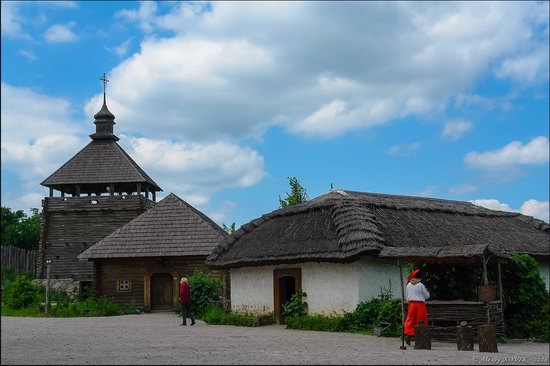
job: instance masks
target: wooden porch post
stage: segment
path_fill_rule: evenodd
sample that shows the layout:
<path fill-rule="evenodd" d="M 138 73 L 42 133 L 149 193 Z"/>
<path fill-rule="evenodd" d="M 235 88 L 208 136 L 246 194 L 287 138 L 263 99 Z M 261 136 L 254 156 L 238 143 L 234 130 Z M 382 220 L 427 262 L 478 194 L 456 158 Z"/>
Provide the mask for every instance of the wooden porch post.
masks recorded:
<path fill-rule="evenodd" d="M 50 187 L 49 190 L 49 197 L 53 197 L 54 191 L 52 187 Z"/>
<path fill-rule="evenodd" d="M 401 264 L 399 259 L 398 257 L 397 262 L 399 269 L 401 289 L 401 300 L 402 320 L 402 333 L 401 337 L 402 343 L 400 347 L 403 350 L 407 348 L 404 344 L 405 339 L 404 330 L 405 315 L 404 314 L 404 303 L 405 299 L 404 294 L 403 273 Z"/>
<path fill-rule="evenodd" d="M 501 303 L 501 306 L 504 306 L 503 301 L 503 291 L 501 275 L 501 263 L 500 259 L 497 259 L 498 280 L 499 295 L 499 299 Z"/>

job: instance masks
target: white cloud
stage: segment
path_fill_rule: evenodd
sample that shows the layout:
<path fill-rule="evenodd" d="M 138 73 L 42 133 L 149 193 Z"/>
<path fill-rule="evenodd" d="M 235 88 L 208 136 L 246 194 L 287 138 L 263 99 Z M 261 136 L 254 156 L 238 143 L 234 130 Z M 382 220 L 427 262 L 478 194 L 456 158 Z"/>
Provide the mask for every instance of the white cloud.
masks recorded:
<path fill-rule="evenodd" d="M 510 78 L 522 83 L 531 84 L 549 79 L 549 57 L 548 59 L 549 50 L 548 43 L 528 53 L 519 55 L 505 60 L 496 72 L 497 76 L 503 78 Z"/>
<path fill-rule="evenodd" d="M 17 51 L 17 54 L 22 56 L 32 61 L 36 60 L 37 58 L 36 56 L 32 50 L 21 49 Z"/>
<path fill-rule="evenodd" d="M 446 122 L 442 132 L 442 136 L 448 139 L 452 140 L 456 140 L 460 138 L 472 129 L 472 123 L 468 121 L 460 120 L 454 120 Z"/>
<path fill-rule="evenodd" d="M 526 215 L 532 216 L 543 220 L 546 222 L 550 222 L 549 215 L 550 206 L 549 205 L 549 201 L 540 201 L 532 199 L 524 202 L 520 208 L 520 212 Z"/>
<path fill-rule="evenodd" d="M 362 2 L 341 4 L 324 2 L 178 3 L 168 13 L 160 14 L 155 3 L 145 1 L 136 9 L 119 11 L 118 16 L 135 22 L 150 35 L 142 44 L 140 51 L 111 71 L 113 105 L 118 104 L 120 117 L 133 123 L 129 128 L 157 138 L 168 138 L 162 131 L 185 131 L 185 138 L 210 140 L 218 136 L 237 138 L 261 136 L 267 126 L 278 122 L 291 132 L 306 136 L 328 138 L 357 129 L 383 124 L 402 117 L 437 113 L 445 109 L 451 98 L 467 93 L 497 65 L 541 47 L 549 38 L 539 30 L 547 21 L 540 14 L 545 5 L 505 2 L 473 3 L 464 2 L 442 3 L 435 5 L 408 2 Z M 154 37 L 156 30 L 176 32 L 174 37 Z M 90 104 L 86 112 L 93 114 L 95 104 Z"/>
<path fill-rule="evenodd" d="M 20 14 L 17 2 L 2 1 L 0 2 L 1 10 L 0 16 L 1 18 L 1 32 L 2 36 L 29 40 L 31 39 L 30 35 L 23 31 L 23 18 Z"/>
<path fill-rule="evenodd" d="M 508 204 L 502 203 L 499 201 L 495 199 L 478 199 L 474 200 L 469 201 L 476 205 L 494 210 L 511 212 L 516 211 L 511 208 Z"/>
<path fill-rule="evenodd" d="M 224 220 L 228 213 L 229 213 L 234 210 L 237 206 L 236 202 L 230 201 L 224 201 L 221 205 L 221 206 L 215 209 L 209 210 L 207 210 L 208 216 L 213 220 L 221 225 L 222 221 Z"/>
<path fill-rule="evenodd" d="M 534 199 L 530 199 L 526 201 L 521 205 L 520 209 L 515 209 L 511 208 L 508 204 L 501 202 L 495 199 L 477 199 L 471 201 L 473 204 L 487 208 L 495 210 L 513 212 L 519 212 L 525 215 L 530 216 L 549 222 L 549 201 L 539 201 Z"/>
<path fill-rule="evenodd" d="M 474 151 L 467 154 L 464 159 L 466 165 L 473 167 L 492 168 L 496 168 L 505 166 L 522 165 L 538 165 L 548 163 L 549 159 L 549 142 L 547 137 L 541 136 L 532 139 L 529 143 L 524 145 L 518 141 L 514 141 L 502 148 L 497 150 L 481 153 Z"/>
<path fill-rule="evenodd" d="M 76 34 L 71 30 L 76 24 L 75 22 L 70 22 L 64 25 L 56 24 L 52 26 L 45 32 L 44 36 L 46 40 L 50 43 L 59 43 L 72 42 L 76 40 L 77 38 Z"/>
<path fill-rule="evenodd" d="M 49 175 L 84 144 L 84 140 L 80 138 L 76 134 L 79 128 L 72 120 L 69 101 L 59 98 L 54 98 L 37 93 L 27 88 L 18 88 L 2 82 L 1 87 L 1 151 L 2 169 L 9 169 L 19 176 L 22 181 L 38 183 Z"/>
<path fill-rule="evenodd" d="M 121 57 L 125 56 L 128 52 L 131 42 L 131 38 L 129 38 L 118 45 L 113 47 L 105 47 L 108 51 L 113 53 L 118 56 Z"/>
<path fill-rule="evenodd" d="M 161 182 L 165 191 L 175 191 L 192 204 L 201 206 L 206 204 L 213 193 L 229 188 L 240 188 L 249 187 L 260 182 L 265 175 L 263 158 L 254 150 L 225 142 L 218 142 L 202 144 L 194 143 L 173 142 L 165 140 L 155 140 L 143 138 L 132 138 L 127 141 L 128 147 L 127 151 L 157 182 Z"/>
<path fill-rule="evenodd" d="M 421 147 L 422 143 L 417 141 L 418 142 L 408 143 L 410 144 L 393 145 L 386 150 L 386 154 L 393 157 L 398 156 L 411 156 L 415 154 L 417 150 Z"/>
<path fill-rule="evenodd" d="M 114 16 L 120 18 L 125 18 L 132 21 L 136 21 L 140 24 L 140 28 L 147 33 L 151 32 L 154 28 L 155 17 L 157 10 L 157 6 L 155 2 L 151 1 L 142 1 L 138 10 L 129 10 L 125 9 L 118 11 Z"/>
<path fill-rule="evenodd" d="M 27 209 L 26 205 L 40 195 L 38 190 L 40 181 L 48 176 L 90 141 L 88 137 L 82 136 L 78 133 L 92 133 L 94 126 L 91 121 L 84 125 L 72 122 L 71 107 L 67 100 L 42 95 L 28 88 L 18 88 L 2 82 L 1 87 L 1 148 L 2 172 L 8 172 L 15 177 L 10 181 L 10 186 L 6 187 L 7 181 L 2 180 L 2 200 L 17 206 L 14 207 Z M 125 137 L 120 142 L 125 149 L 166 192 L 173 192 L 179 195 L 193 205 L 206 207 L 212 194 L 228 188 L 244 188 L 257 184 L 266 175 L 263 158 L 253 149 L 230 142 L 218 141 L 206 143 L 189 143 L 179 140 L 166 140 Z M 212 210 L 220 218 L 232 208 L 225 204 Z M 21 198 L 28 194 L 26 199 Z"/>

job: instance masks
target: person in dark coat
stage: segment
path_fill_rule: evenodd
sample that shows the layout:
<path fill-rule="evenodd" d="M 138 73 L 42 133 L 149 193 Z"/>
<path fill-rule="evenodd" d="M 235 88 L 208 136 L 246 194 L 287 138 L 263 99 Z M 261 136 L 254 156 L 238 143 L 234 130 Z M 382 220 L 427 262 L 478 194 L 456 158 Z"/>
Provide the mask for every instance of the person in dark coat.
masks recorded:
<path fill-rule="evenodd" d="M 185 326 L 187 317 L 191 318 L 191 325 L 195 325 L 195 321 L 192 313 L 191 304 L 190 288 L 187 277 L 183 277 L 180 282 L 180 296 L 179 296 L 181 307 L 181 315 L 183 319 L 181 326 Z"/>

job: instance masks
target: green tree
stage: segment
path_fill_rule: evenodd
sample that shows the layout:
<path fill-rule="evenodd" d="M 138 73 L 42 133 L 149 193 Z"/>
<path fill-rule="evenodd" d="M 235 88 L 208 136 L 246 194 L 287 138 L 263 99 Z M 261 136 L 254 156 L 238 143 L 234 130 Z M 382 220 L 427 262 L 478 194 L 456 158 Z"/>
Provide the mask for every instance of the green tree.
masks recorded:
<path fill-rule="evenodd" d="M 1 245 L 9 245 L 27 249 L 38 249 L 40 237 L 40 216 L 37 208 L 31 209 L 32 214 L 29 218 L 21 209 L 14 212 L 8 207 L 1 207 Z"/>
<path fill-rule="evenodd" d="M 279 196 L 280 207 L 283 208 L 296 205 L 307 201 L 309 198 L 306 192 L 306 189 L 301 185 L 296 177 L 288 177 L 289 183 L 291 189 L 291 193 L 286 192 L 287 197 L 283 199 Z"/>
<path fill-rule="evenodd" d="M 222 228 L 229 234 L 233 234 L 237 229 L 236 230 L 236 225 L 234 221 L 233 223 L 229 225 L 229 226 L 224 223 L 222 224 Z"/>

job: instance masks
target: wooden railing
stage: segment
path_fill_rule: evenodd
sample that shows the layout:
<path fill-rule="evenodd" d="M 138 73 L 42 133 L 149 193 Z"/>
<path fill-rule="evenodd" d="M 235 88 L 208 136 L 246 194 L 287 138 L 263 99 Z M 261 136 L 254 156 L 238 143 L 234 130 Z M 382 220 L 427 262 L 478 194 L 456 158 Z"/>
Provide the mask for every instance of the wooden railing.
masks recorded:
<path fill-rule="evenodd" d="M 37 251 L 33 250 L 25 250 L 25 249 L 12 246 L 1 246 L 1 266 L 2 270 L 13 270 L 17 272 L 23 272 L 35 274 L 36 268 L 37 255 Z"/>

